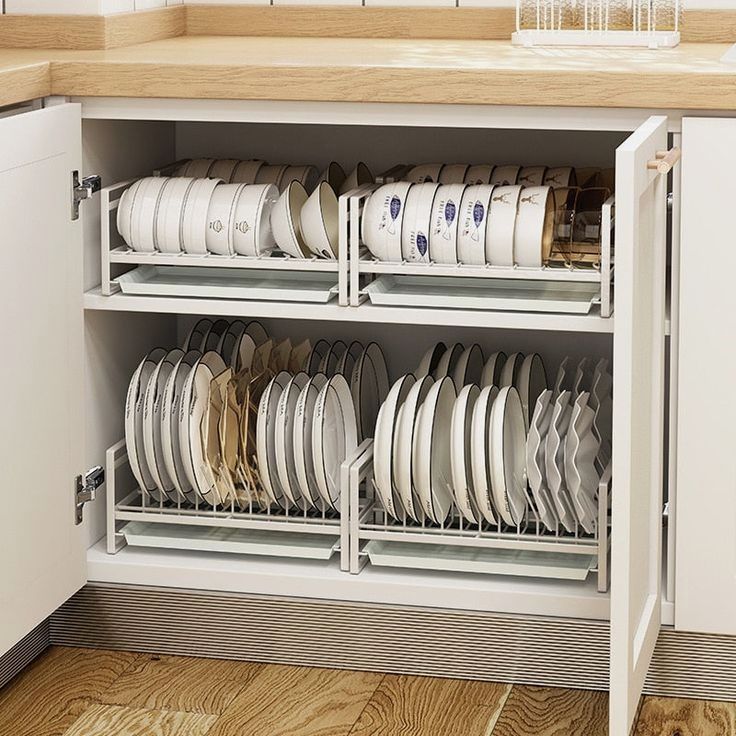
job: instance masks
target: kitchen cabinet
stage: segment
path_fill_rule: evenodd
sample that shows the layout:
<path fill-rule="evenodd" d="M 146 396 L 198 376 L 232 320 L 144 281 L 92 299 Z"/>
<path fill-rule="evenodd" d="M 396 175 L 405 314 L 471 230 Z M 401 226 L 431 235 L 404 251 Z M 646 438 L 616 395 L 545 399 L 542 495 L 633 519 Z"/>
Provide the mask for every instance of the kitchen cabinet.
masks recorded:
<path fill-rule="evenodd" d="M 378 324 L 391 359 L 402 368 L 409 346 L 462 333 L 470 339 L 508 340 L 558 356 L 592 347 L 612 357 L 614 386 L 611 533 L 611 735 L 628 735 L 661 622 L 663 445 L 667 179 L 659 164 L 668 147 L 669 119 L 633 111 L 629 115 L 567 111 L 563 116 L 537 110 L 454 118 L 452 127 L 431 129 L 421 105 L 401 109 L 402 125 L 388 129 L 393 107 L 353 105 L 348 111 L 309 103 L 308 123 L 291 123 L 276 109 L 245 102 L 228 107 L 228 123 L 222 123 L 221 105 L 156 102 L 52 99 L 44 109 L 0 119 L 0 220 L 2 224 L 2 312 L 6 315 L 7 357 L 3 370 L 11 410 L 3 412 L 3 466 L 11 469 L 4 490 L 2 589 L 0 653 L 6 651 L 86 581 L 85 547 L 95 545 L 106 532 L 103 496 L 85 508 L 86 524 L 75 525 L 75 484 L 122 436 L 122 405 L 128 378 L 142 353 L 165 339 L 173 345 L 196 315 L 263 318 L 275 329 L 344 337 L 375 332 Z M 97 200 L 82 203 L 82 220 L 71 220 L 72 171 L 83 173 L 82 155 L 97 165 L 107 185 L 130 176 L 132 155 L 139 177 L 172 160 L 203 155 L 282 158 L 339 157 L 357 159 L 365 152 L 378 151 L 369 163 L 378 171 L 403 157 L 415 160 L 477 160 L 480 146 L 487 160 L 519 157 L 519 162 L 559 164 L 562 157 L 578 157 L 572 164 L 616 165 L 614 314 L 565 315 L 540 312 L 502 312 L 338 304 L 312 305 L 175 297 L 139 297 L 117 293 L 107 296 L 100 288 L 100 224 L 106 228 Z M 607 619 L 608 595 L 588 587 L 559 589 L 530 580 L 506 579 L 506 612 L 529 616 L 548 613 L 584 620 L 592 609 Z M 280 594 L 339 599 L 355 589 L 348 572 L 310 570 L 311 590 L 304 585 Z M 404 585 L 382 586 L 381 595 L 399 595 L 416 585 L 429 605 L 445 606 L 444 592 L 433 592 L 431 580 L 407 569 L 399 575 Z M 145 575 L 165 574 L 169 584 L 208 590 L 213 580 L 205 575 L 184 577 L 173 563 L 150 565 Z M 125 577 L 132 567 L 124 550 L 108 558 L 109 582 L 142 583 Z M 301 120 L 299 103 L 292 103 L 294 121 Z"/>

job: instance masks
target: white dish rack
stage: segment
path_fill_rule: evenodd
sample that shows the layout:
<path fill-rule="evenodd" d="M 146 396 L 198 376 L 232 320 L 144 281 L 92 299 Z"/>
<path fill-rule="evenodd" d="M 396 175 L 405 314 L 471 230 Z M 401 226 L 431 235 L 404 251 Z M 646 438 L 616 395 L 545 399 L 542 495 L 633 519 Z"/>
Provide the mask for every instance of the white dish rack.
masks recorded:
<path fill-rule="evenodd" d="M 610 523 L 611 471 L 610 463 L 602 475 L 598 490 L 598 516 L 593 535 L 579 529 L 573 533 L 565 532 L 560 528 L 554 531 L 547 531 L 531 511 L 518 527 L 487 524 L 470 524 L 457 514 L 441 525 L 393 520 L 383 509 L 373 486 L 373 440 L 362 442 L 351 461 L 343 466 L 343 492 L 349 494 L 349 516 L 343 516 L 343 524 L 349 528 L 342 534 L 349 542 L 349 571 L 356 575 L 369 562 L 373 565 L 412 569 L 494 574 L 582 581 L 591 573 L 595 573 L 598 592 L 607 592 L 609 583 L 608 560 L 610 545 Z"/>
<path fill-rule="evenodd" d="M 544 266 L 540 268 L 508 267 L 482 265 L 394 262 L 379 261 L 372 256 L 361 240 L 361 220 L 365 204 L 372 191 L 372 186 L 355 190 L 340 198 L 340 221 L 341 253 L 348 257 L 349 301 L 351 306 L 356 307 L 369 300 L 374 304 L 411 307 L 475 309 L 587 314 L 593 307 L 599 308 L 600 317 L 610 317 L 613 312 L 613 283 L 614 279 L 613 240 L 615 200 L 613 196 L 604 203 L 601 214 L 601 259 L 599 268 L 582 267 L 571 264 Z M 461 279 L 475 279 L 467 284 L 475 286 L 487 279 L 495 280 L 493 294 L 483 297 L 478 296 L 480 289 L 468 287 L 467 294 L 462 294 Z M 343 237 L 347 247 L 343 249 Z"/>

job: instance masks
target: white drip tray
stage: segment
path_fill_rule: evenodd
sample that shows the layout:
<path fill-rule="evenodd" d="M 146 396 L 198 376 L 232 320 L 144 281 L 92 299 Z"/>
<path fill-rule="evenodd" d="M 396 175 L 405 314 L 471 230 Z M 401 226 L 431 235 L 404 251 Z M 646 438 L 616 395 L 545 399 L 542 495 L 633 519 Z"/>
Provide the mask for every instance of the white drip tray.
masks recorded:
<path fill-rule="evenodd" d="M 291 533 L 248 529 L 185 526 L 176 524 L 153 523 L 136 521 L 127 523 L 121 530 L 129 546 L 183 550 L 187 550 L 320 560 L 329 560 L 339 545 L 339 536 L 333 535 Z"/>
<path fill-rule="evenodd" d="M 380 566 L 441 571 L 449 571 L 568 580 L 584 581 L 597 562 L 596 556 L 584 553 L 578 554 L 566 554 L 485 548 L 476 548 L 442 545 L 371 540 L 364 547 L 371 564 Z"/>

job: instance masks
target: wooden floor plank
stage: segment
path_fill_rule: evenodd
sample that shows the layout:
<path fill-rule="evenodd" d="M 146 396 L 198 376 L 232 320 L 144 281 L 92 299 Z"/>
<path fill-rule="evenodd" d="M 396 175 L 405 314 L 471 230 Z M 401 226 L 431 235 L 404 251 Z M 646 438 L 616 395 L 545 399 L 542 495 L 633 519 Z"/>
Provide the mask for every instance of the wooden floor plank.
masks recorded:
<path fill-rule="evenodd" d="M 66 732 L 64 736 L 205 736 L 218 716 L 210 715 L 147 709 L 140 709 L 121 706 L 94 704 L 83 713 Z"/>
<path fill-rule="evenodd" d="M 0 691 L 0 736 L 60 736 L 91 703 L 99 701 L 110 686 L 140 655 L 132 653 L 57 647 L 52 647 Z"/>
<path fill-rule="evenodd" d="M 635 736 L 736 736 L 736 703 L 729 703 L 668 698 L 649 697 L 644 700 L 635 731 Z"/>
<path fill-rule="evenodd" d="M 381 674 L 276 665 L 267 665 L 251 681 L 232 703 L 214 725 L 207 736 L 346 736 L 383 678 Z"/>
<path fill-rule="evenodd" d="M 605 736 L 608 732 L 608 694 L 603 692 L 559 689 L 555 688 L 524 686 L 514 686 L 492 732 L 493 736 Z"/>
<path fill-rule="evenodd" d="M 503 707 L 511 686 L 480 682 L 409 676 L 391 676 L 384 678 L 351 731 L 349 736 L 465 736 L 486 736 L 491 730 Z"/>
<path fill-rule="evenodd" d="M 256 663 L 185 657 L 143 655 L 124 673 L 114 682 L 103 698 L 103 703 L 152 709 L 220 715 L 263 666 Z"/>

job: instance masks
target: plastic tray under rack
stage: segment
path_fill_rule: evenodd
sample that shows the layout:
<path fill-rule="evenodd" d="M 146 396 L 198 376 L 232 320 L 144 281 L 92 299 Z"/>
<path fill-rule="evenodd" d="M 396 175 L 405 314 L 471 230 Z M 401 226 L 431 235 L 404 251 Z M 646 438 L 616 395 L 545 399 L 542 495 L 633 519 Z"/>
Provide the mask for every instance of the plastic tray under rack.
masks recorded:
<path fill-rule="evenodd" d="M 471 309 L 484 310 L 549 312 L 583 314 L 588 314 L 595 303 L 600 300 L 601 283 L 540 281 L 534 280 L 499 280 L 433 276 L 382 275 L 367 285 L 364 289 L 372 304 L 386 306 Z"/>

